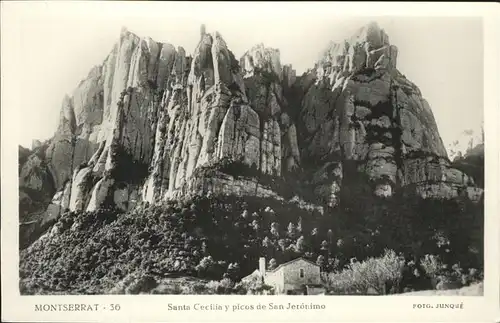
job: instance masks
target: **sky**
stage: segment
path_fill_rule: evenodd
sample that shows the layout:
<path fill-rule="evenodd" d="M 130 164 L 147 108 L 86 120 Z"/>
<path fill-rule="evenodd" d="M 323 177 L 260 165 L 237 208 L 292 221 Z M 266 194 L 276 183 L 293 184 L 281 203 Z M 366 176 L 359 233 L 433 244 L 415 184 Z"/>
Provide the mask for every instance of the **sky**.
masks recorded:
<path fill-rule="evenodd" d="M 340 41 L 352 35 L 358 28 L 371 21 L 377 21 L 389 36 L 390 43 L 398 47 L 398 69 L 409 79 L 417 85 L 432 108 L 443 141 L 447 147 L 465 130 L 479 132 L 483 119 L 483 47 L 482 22 L 480 18 L 455 17 L 377 16 L 345 16 L 333 6 L 320 3 L 309 4 L 290 2 L 286 4 L 268 3 L 233 3 L 147 2 L 19 2 L 2 2 L 2 93 L 7 96 L 3 108 L 18 110 L 18 143 L 29 148 L 33 139 L 45 140 L 53 135 L 57 127 L 62 100 L 65 94 L 70 94 L 93 66 L 100 65 L 118 40 L 121 28 L 125 27 L 136 34 L 185 48 L 191 54 L 199 39 L 200 24 L 205 24 L 208 32 L 219 31 L 237 58 L 256 43 L 280 49 L 282 64 L 292 64 L 299 74 L 312 67 L 319 54 L 331 40 Z"/>

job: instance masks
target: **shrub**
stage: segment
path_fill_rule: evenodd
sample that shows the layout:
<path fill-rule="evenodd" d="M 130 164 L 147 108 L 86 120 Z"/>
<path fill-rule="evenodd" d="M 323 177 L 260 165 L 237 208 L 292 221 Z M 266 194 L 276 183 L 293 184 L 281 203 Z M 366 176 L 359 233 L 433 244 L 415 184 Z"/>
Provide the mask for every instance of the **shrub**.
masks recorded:
<path fill-rule="evenodd" d="M 434 287 L 438 282 L 439 281 L 439 277 L 445 266 L 444 265 L 439 256 L 426 254 L 420 261 L 421 266 L 426 274 L 433 282 Z"/>
<path fill-rule="evenodd" d="M 133 294 L 148 293 L 157 286 L 157 282 L 154 277 L 149 274 L 138 272 L 137 271 L 128 275 L 114 287 L 108 292 L 111 294 Z"/>
<path fill-rule="evenodd" d="M 195 268 L 195 269 L 200 277 L 218 277 L 223 271 L 222 267 L 221 269 L 221 264 L 214 261 L 212 257 L 213 256 L 209 256 L 202 258 L 199 263 Z"/>
<path fill-rule="evenodd" d="M 228 266 L 226 274 L 227 274 L 230 279 L 236 279 L 238 276 L 240 271 L 240 267 L 238 263 L 230 263 Z"/>
<path fill-rule="evenodd" d="M 176 295 L 181 294 L 190 294 L 189 292 L 185 293 L 185 288 L 183 288 L 180 283 L 176 283 L 172 284 L 161 284 L 159 285 L 150 292 L 153 294 L 171 294 Z"/>
<path fill-rule="evenodd" d="M 474 268 L 469 268 L 468 270 L 464 270 L 459 263 L 455 263 L 450 269 L 447 265 L 442 262 L 439 256 L 426 254 L 421 260 L 421 265 L 427 275 L 432 281 L 434 288 L 439 290 L 454 289 L 458 288 L 482 281 L 483 277 L 481 272 Z"/>
<path fill-rule="evenodd" d="M 261 294 L 273 295 L 274 293 L 274 289 L 273 287 L 266 284 L 265 284 L 261 278 L 257 276 L 255 276 L 250 280 L 243 282 L 242 282 L 235 286 L 235 290 L 237 290 L 239 294 L 245 293 L 246 290 L 246 294 L 255 295 L 263 295 Z"/>
<path fill-rule="evenodd" d="M 268 266 L 268 270 L 272 270 L 276 268 L 277 267 L 277 263 L 275 258 L 271 258 L 269 261 Z"/>
<path fill-rule="evenodd" d="M 178 277 L 173 279 L 171 278 L 167 278 L 160 281 L 158 286 L 151 291 L 152 294 L 157 294 L 194 295 L 215 294 L 215 290 L 213 290 L 210 286 L 211 283 L 203 280 L 194 279 L 187 279 Z"/>
<path fill-rule="evenodd" d="M 235 285 L 233 289 L 234 294 L 241 295 L 246 295 L 248 292 L 246 288 L 244 283 L 240 282 L 236 284 Z"/>
<path fill-rule="evenodd" d="M 474 268 L 468 268 L 470 269 L 466 273 L 462 274 L 462 281 L 463 285 L 469 285 L 474 283 L 478 283 L 484 280 L 484 276 L 483 273 L 478 270 Z"/>
<path fill-rule="evenodd" d="M 385 250 L 384 255 L 378 258 L 369 258 L 363 262 L 359 262 L 355 260 L 351 261 L 347 268 L 339 272 L 333 273 L 328 276 L 328 282 L 329 288 L 333 293 L 340 294 L 368 294 L 371 288 L 379 294 L 384 294 L 395 293 L 402 278 L 402 273 L 404 265 L 404 259 L 391 250 Z"/>
<path fill-rule="evenodd" d="M 212 291 L 217 294 L 232 294 L 233 292 L 234 283 L 231 279 L 227 278 L 223 278 L 222 280 L 218 281 L 211 281 L 207 283 L 206 287 L 207 289 Z"/>
<path fill-rule="evenodd" d="M 435 288 L 438 290 L 442 290 L 455 289 L 461 288 L 463 286 L 461 282 L 457 280 L 453 277 L 444 275 L 440 275 L 439 277 L 438 275 L 438 283 L 437 283 Z"/>

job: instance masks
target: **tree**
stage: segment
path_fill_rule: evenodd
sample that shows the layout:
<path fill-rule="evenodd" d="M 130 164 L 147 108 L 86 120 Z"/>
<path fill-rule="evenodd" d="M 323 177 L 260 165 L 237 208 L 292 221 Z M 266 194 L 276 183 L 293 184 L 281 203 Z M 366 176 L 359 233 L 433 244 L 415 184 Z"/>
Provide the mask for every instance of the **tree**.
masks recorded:
<path fill-rule="evenodd" d="M 209 256 L 202 258 L 199 263 L 195 268 L 196 271 L 201 275 L 210 274 L 214 268 L 214 267 L 216 264 L 212 257 L 212 256 L 209 255 Z"/>
<path fill-rule="evenodd" d="M 296 248 L 297 252 L 301 253 L 305 251 L 305 241 L 304 236 L 300 236 L 297 241 L 296 244 Z"/>
<path fill-rule="evenodd" d="M 330 228 L 327 233 L 328 243 L 331 245 L 333 245 L 334 241 L 333 231 Z"/>
<path fill-rule="evenodd" d="M 267 206 L 264 211 L 272 215 L 274 215 L 275 211 L 268 206 Z"/>
<path fill-rule="evenodd" d="M 257 220 L 253 220 L 251 226 L 252 224 L 253 229 L 256 231 L 258 231 L 260 227 L 258 222 Z"/>
<path fill-rule="evenodd" d="M 265 237 L 262 241 L 262 246 L 266 248 L 268 248 L 272 247 L 272 243 L 270 239 L 266 236 Z"/>
<path fill-rule="evenodd" d="M 277 238 L 279 238 L 279 226 L 277 222 L 273 222 L 272 224 L 271 222 L 271 226 L 270 233 Z"/>
<path fill-rule="evenodd" d="M 335 258 L 329 258 L 328 261 L 328 269 L 329 271 L 333 271 L 337 269 L 338 269 L 340 263 L 339 259 Z"/>
<path fill-rule="evenodd" d="M 268 265 L 268 269 L 271 270 L 275 269 L 277 267 L 277 263 L 275 259 L 273 257 L 271 260 L 270 258 Z"/>
<path fill-rule="evenodd" d="M 302 217 L 299 217 L 299 220 L 297 224 L 296 230 L 298 234 L 301 234 L 302 232 Z"/>
<path fill-rule="evenodd" d="M 323 255 L 319 255 L 316 261 L 316 263 L 322 270 L 324 269 L 326 264 L 326 260 L 324 256 Z"/>
<path fill-rule="evenodd" d="M 235 263 L 231 263 L 229 264 L 227 269 L 227 273 L 230 279 L 235 280 L 239 273 L 240 269 L 240 267 L 238 263 L 236 261 Z"/>
<path fill-rule="evenodd" d="M 201 251 L 203 255 L 206 255 L 207 253 L 207 245 L 205 241 L 202 242 Z"/>
<path fill-rule="evenodd" d="M 287 232 L 287 236 L 292 239 L 294 239 L 295 238 L 297 233 L 296 230 L 295 226 L 291 221 L 288 226 Z"/>
<path fill-rule="evenodd" d="M 279 239 L 278 244 L 283 252 L 285 251 L 286 245 L 286 241 L 283 239 Z"/>

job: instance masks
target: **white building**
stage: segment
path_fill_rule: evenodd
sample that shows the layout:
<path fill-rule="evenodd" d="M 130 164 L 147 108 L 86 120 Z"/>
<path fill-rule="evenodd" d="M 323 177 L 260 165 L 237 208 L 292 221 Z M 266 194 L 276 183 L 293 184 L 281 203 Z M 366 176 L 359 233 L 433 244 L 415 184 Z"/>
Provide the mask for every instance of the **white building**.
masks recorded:
<path fill-rule="evenodd" d="M 241 280 L 245 283 L 257 278 L 262 279 L 265 284 L 273 287 L 276 294 L 298 294 L 313 295 L 322 294 L 326 291 L 321 283 L 320 266 L 310 261 L 300 257 L 288 262 L 282 264 L 272 270 L 266 270 L 266 261 L 264 257 L 259 258 L 259 268 Z"/>

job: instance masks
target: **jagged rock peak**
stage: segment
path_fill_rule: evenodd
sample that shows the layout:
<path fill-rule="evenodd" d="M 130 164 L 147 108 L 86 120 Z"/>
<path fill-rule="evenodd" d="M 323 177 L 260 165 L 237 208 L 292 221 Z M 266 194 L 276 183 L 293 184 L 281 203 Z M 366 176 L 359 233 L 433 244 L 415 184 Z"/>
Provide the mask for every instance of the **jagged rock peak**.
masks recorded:
<path fill-rule="evenodd" d="M 387 34 L 384 29 L 380 28 L 377 22 L 372 21 L 359 29 L 354 34 L 348 41 L 350 43 L 366 43 L 370 44 L 374 48 L 379 48 L 383 46 L 390 45 L 389 38 Z"/>
<path fill-rule="evenodd" d="M 209 39 L 213 41 L 214 39 L 218 39 L 225 44 L 225 42 L 220 32 L 219 31 L 207 32 L 206 25 L 204 24 L 202 24 L 200 28 L 200 39 L 203 40 L 207 35 Z"/>
<path fill-rule="evenodd" d="M 120 35 L 124 35 L 128 33 L 129 33 L 128 28 L 126 26 L 122 26 L 120 33 Z"/>
<path fill-rule="evenodd" d="M 256 69 L 261 71 L 265 71 L 270 73 L 274 73 L 281 80 L 283 76 L 282 68 L 280 60 L 280 53 L 279 49 L 267 47 L 261 42 L 250 49 L 241 57 L 240 61 L 240 65 L 245 73 L 245 77 L 248 77 L 252 75 Z"/>
<path fill-rule="evenodd" d="M 67 95 L 65 95 L 64 99 L 63 97 L 62 107 L 60 115 L 60 125 L 59 123 L 60 129 L 64 128 L 70 132 L 68 133 L 74 133 L 74 132 L 76 128 L 76 119 L 73 104 L 73 100 Z"/>
<path fill-rule="evenodd" d="M 32 142 L 31 146 L 31 150 L 34 150 L 42 146 L 42 142 L 36 139 L 33 139 Z"/>
<path fill-rule="evenodd" d="M 279 181 L 309 176 L 297 198 L 314 195 L 320 203 L 333 207 L 339 203 L 341 190 L 371 192 L 387 198 L 399 190 L 427 197 L 452 198 L 464 194 L 477 202 L 483 195 L 470 176 L 450 165 L 430 107 L 416 86 L 396 70 L 397 48 L 389 44 L 388 35 L 375 23 L 370 23 L 357 31 L 352 37 L 339 43 L 331 42 L 316 65 L 298 78 L 290 65 L 281 65 L 279 50 L 258 44 L 246 51 L 237 61 L 219 32 L 207 33 L 205 24 L 200 26 L 200 39 L 191 57 L 183 48 L 137 36 L 123 27 L 118 41 L 102 64 L 92 69 L 71 95 L 64 98 L 58 128 L 54 136 L 31 157 L 20 148 L 20 190 L 20 200 L 29 200 L 28 192 L 50 192 L 39 201 L 46 209 L 40 222 L 59 217 L 61 210 L 92 211 L 111 204 L 125 211 L 142 202 L 156 203 L 189 195 L 218 194 L 250 195 L 283 199 L 268 180 L 272 176 Z M 242 162 L 250 178 L 243 179 L 233 175 Z M 27 214 L 37 210 L 31 207 L 22 212 Z"/>
<path fill-rule="evenodd" d="M 318 61 L 316 65 L 316 70 L 320 78 L 326 74 L 332 76 L 330 72 L 340 73 L 343 77 L 364 69 L 389 70 L 396 68 L 397 56 L 398 51 L 396 46 L 390 44 L 388 35 L 376 22 L 372 22 L 359 29 L 350 37 L 342 42 L 330 42 Z"/>
<path fill-rule="evenodd" d="M 124 41 L 129 40 L 136 40 L 136 41 L 140 39 L 140 37 L 134 33 L 130 31 L 129 31 L 127 27 L 122 27 L 120 31 L 120 35 L 118 43 L 118 47 L 121 43 L 122 45 Z"/>
<path fill-rule="evenodd" d="M 239 70 L 239 66 L 233 54 L 229 49 L 221 34 L 216 31 L 209 33 L 206 32 L 206 27 L 202 24 L 200 35 L 200 40 L 194 51 L 192 58 L 190 71 L 188 79 L 188 85 L 196 85 L 202 92 L 207 89 L 216 84 L 222 84 L 229 85 L 235 82 L 235 75 Z"/>

